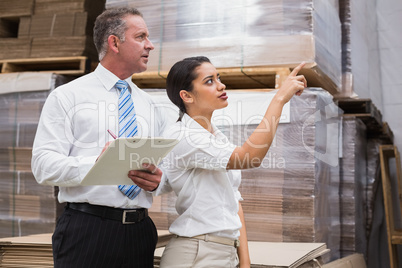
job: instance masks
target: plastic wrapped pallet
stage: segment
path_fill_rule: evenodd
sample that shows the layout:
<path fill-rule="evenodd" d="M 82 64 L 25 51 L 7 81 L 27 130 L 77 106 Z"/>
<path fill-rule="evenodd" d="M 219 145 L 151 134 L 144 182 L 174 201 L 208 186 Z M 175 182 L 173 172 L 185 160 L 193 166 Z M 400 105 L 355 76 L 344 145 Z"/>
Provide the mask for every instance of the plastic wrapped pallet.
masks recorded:
<path fill-rule="evenodd" d="M 0 74 L 0 133 L 1 137 L 0 144 L 0 219 L 0 237 L 19 236 L 40 233 L 53 232 L 57 215 L 60 208 L 56 195 L 58 190 L 51 186 L 44 186 L 38 185 L 31 171 L 31 153 L 34 138 L 41 111 L 49 92 L 59 85 L 67 82 L 70 78 L 50 73 L 20 73 Z"/>
<path fill-rule="evenodd" d="M 380 165 L 379 146 L 384 144 L 383 140 L 376 138 L 371 138 L 367 140 L 367 184 L 365 189 L 366 201 L 365 206 L 367 218 L 366 227 L 367 236 L 371 233 L 372 229 L 374 213 L 374 205 L 376 196 L 376 191 L 378 191 L 378 185 L 376 184 L 381 184 L 381 170 Z"/>
<path fill-rule="evenodd" d="M 342 33 L 342 56 L 343 84 L 342 95 L 348 97 L 357 95 L 361 98 L 370 98 L 381 111 L 382 109 L 382 101 L 380 59 L 380 52 L 377 22 L 378 13 L 376 0 L 368 0 L 364 1 L 356 0 L 340 0 L 339 4 Z"/>
<path fill-rule="evenodd" d="M 367 258 L 366 212 L 365 207 L 366 201 L 367 175 L 367 162 L 366 158 L 367 150 L 367 137 L 366 127 L 360 119 L 352 116 L 344 116 L 342 124 L 342 154 L 340 168 L 340 180 L 341 236 L 341 258 L 356 253 L 361 253 Z"/>
<path fill-rule="evenodd" d="M 332 101 L 332 97 L 326 91 L 310 89 L 303 94 L 301 98 L 292 98 L 290 105 L 290 123 L 279 125 L 274 142 L 260 168 L 242 171 L 242 179 L 241 192 L 244 199 L 243 206 L 245 213 L 248 235 L 250 240 L 266 241 L 301 242 L 325 242 L 331 250 L 331 258 L 339 258 L 340 236 L 339 199 L 338 191 L 339 183 L 338 137 L 339 125 L 339 111 L 337 107 Z M 240 143 L 244 142 L 246 137 L 255 129 L 256 125 L 242 126 Z"/>
<path fill-rule="evenodd" d="M 262 164 L 259 168 L 242 171 L 242 181 L 240 190 L 244 200 L 242 204 L 245 216 L 249 241 L 286 242 L 325 242 L 331 251 L 331 259 L 339 258 L 340 241 L 339 180 L 339 139 L 340 109 L 332 102 L 332 97 L 326 90 L 309 88 L 299 97 L 292 98 L 289 107 L 289 123 L 280 123 L 273 143 Z M 154 220 L 158 228 L 168 228 L 176 216 L 174 194 L 170 193 L 157 198 L 157 202 L 151 209 L 151 216 Z M 243 120 L 241 124 L 219 126 L 234 144 L 241 145 L 256 127 L 258 116 L 252 115 Z M 255 101 L 249 107 L 244 104 L 247 98 L 243 98 L 233 106 L 243 107 L 242 115 L 255 110 L 258 105 Z M 260 93 L 260 99 L 268 98 L 271 93 Z M 234 102 L 229 92 L 228 97 Z"/>
<path fill-rule="evenodd" d="M 274 0 L 264 1 L 252 0 L 242 1 L 238 0 L 214 1 L 184 1 L 170 0 L 157 2 L 128 0 L 106 0 L 106 8 L 121 6 L 134 6 L 142 12 L 149 28 L 151 41 L 156 45 L 148 64 L 148 71 L 168 71 L 175 62 L 189 56 L 202 55 L 209 57 L 216 67 L 271 66 L 283 66 L 294 67 L 302 61 L 315 68 L 319 75 L 325 77 L 339 89 L 341 84 L 341 28 L 336 1 L 300 0 Z"/>

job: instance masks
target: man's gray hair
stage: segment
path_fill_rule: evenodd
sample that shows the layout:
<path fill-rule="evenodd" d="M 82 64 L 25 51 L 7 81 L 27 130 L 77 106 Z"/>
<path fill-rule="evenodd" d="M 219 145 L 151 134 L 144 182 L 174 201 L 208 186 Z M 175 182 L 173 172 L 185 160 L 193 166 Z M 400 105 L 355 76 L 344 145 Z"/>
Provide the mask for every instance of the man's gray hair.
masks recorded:
<path fill-rule="evenodd" d="M 125 40 L 125 32 L 127 29 L 126 22 L 124 19 L 125 16 L 130 15 L 136 15 L 142 17 L 142 13 L 135 8 L 127 7 L 122 8 L 113 8 L 106 10 L 96 18 L 96 19 L 93 31 L 93 37 L 95 46 L 98 52 L 99 62 L 103 59 L 107 51 L 108 47 L 108 37 L 111 35 L 116 35 L 123 43 Z"/>

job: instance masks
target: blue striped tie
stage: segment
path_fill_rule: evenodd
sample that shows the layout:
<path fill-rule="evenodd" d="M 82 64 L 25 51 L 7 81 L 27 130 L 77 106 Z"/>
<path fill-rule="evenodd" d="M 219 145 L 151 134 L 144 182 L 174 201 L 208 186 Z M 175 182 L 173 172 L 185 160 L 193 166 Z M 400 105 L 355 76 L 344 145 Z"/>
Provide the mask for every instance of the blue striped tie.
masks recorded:
<path fill-rule="evenodd" d="M 116 88 L 120 91 L 118 108 L 119 110 L 119 137 L 130 137 L 135 136 L 138 132 L 138 128 L 134 106 L 130 93 L 128 89 L 128 83 L 123 80 L 119 80 L 116 84 Z M 140 193 L 141 189 L 136 185 L 119 185 L 118 189 L 125 194 L 128 198 L 133 199 Z"/>

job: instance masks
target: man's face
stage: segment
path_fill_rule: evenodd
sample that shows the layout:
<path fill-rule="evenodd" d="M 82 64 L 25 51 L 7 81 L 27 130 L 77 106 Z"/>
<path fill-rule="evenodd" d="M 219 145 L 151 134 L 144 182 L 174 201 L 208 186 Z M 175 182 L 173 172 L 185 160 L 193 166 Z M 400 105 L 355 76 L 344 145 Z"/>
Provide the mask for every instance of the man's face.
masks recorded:
<path fill-rule="evenodd" d="M 154 46 L 148 38 L 149 34 L 148 29 L 145 22 L 141 16 L 127 16 L 126 20 L 127 30 L 125 34 L 125 41 L 122 43 L 120 43 L 119 51 L 120 57 L 122 62 L 124 62 L 126 67 L 132 71 L 132 73 L 137 73 L 145 71 L 147 68 L 148 59 L 150 51 L 154 49 Z"/>

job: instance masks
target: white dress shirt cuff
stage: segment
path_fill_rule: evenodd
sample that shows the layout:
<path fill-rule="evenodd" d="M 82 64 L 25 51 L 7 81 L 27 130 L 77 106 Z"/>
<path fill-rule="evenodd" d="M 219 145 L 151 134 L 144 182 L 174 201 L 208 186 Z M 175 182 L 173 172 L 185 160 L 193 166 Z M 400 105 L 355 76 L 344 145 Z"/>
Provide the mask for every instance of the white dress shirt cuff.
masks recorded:
<path fill-rule="evenodd" d="M 82 181 L 89 171 L 93 166 L 95 163 L 98 157 L 99 156 L 91 156 L 89 157 L 84 157 L 79 160 L 79 171 L 80 181 Z"/>

